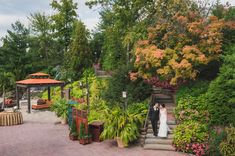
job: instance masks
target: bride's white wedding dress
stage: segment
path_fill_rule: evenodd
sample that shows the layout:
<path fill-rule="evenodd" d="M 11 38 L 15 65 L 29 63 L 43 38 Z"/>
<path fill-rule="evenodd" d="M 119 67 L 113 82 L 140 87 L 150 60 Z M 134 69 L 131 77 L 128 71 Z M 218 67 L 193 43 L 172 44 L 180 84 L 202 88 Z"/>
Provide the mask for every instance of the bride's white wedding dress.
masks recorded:
<path fill-rule="evenodd" d="M 167 132 L 170 131 L 170 130 L 167 124 L 167 113 L 166 109 L 160 109 L 160 124 L 158 133 L 158 137 L 167 137 Z"/>

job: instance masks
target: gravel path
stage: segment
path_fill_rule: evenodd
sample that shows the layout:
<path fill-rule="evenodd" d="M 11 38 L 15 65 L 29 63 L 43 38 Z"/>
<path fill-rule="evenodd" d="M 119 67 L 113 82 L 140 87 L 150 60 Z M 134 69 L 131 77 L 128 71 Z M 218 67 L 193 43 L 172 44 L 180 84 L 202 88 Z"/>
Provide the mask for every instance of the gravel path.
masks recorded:
<path fill-rule="evenodd" d="M 184 156 L 185 154 L 168 151 L 164 151 L 144 150 L 138 146 L 132 146 L 128 148 L 123 149 L 117 148 L 116 142 L 111 140 L 98 143 L 94 143 L 87 145 L 80 145 L 78 141 L 70 141 L 68 135 L 68 125 L 55 124 L 60 120 L 52 112 L 46 111 L 34 111 L 30 114 L 25 113 L 26 106 L 23 106 L 22 109 L 24 120 L 24 124 L 20 125 L 13 126 L 7 127 L 0 127 L 0 156 Z"/>

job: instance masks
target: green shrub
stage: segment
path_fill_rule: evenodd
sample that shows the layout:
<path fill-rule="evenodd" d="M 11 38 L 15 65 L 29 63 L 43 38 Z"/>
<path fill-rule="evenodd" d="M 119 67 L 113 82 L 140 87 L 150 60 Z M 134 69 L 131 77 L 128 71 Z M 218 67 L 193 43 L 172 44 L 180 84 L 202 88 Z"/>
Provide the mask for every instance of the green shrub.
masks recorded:
<path fill-rule="evenodd" d="M 72 83 L 65 86 L 64 89 L 70 89 L 70 93 L 71 97 L 77 98 L 81 98 L 83 95 L 84 94 L 81 88 L 80 87 L 80 81 L 76 81 Z"/>
<path fill-rule="evenodd" d="M 209 138 L 208 131 L 208 127 L 206 124 L 202 124 L 196 121 L 187 121 L 177 126 L 174 130 L 174 138 L 173 143 L 176 149 L 176 150 L 186 152 L 193 153 L 192 147 L 192 144 L 201 143 L 205 143 L 208 139 Z"/>
<path fill-rule="evenodd" d="M 76 125 L 76 121 L 74 119 L 70 127 L 70 133 L 72 136 L 76 136 L 77 138 L 78 134 Z"/>
<path fill-rule="evenodd" d="M 101 138 L 106 139 L 115 139 L 116 137 L 120 137 L 120 138 L 126 145 L 130 142 L 136 139 L 138 139 L 137 138 L 139 134 L 139 129 L 138 125 L 141 125 L 141 123 L 144 119 L 143 120 L 143 116 L 138 113 L 134 113 L 131 111 L 127 110 L 123 110 L 119 107 L 115 107 L 112 109 L 110 109 L 105 112 L 105 121 L 104 130 L 101 135 Z"/>
<path fill-rule="evenodd" d="M 59 87 L 51 87 L 51 100 L 54 101 L 55 101 L 61 98 L 61 88 Z M 48 93 L 46 89 L 42 94 L 42 99 L 47 99 L 48 97 Z"/>
<path fill-rule="evenodd" d="M 185 99 L 189 96 L 193 97 L 197 97 L 202 94 L 206 93 L 209 85 L 209 81 L 205 81 L 199 80 L 201 81 L 192 81 L 184 85 L 179 88 L 176 95 L 177 103 L 179 103 L 177 102 L 183 98 L 184 99 Z"/>
<path fill-rule="evenodd" d="M 233 54 L 228 56 L 224 57 L 224 63 L 220 69 L 220 72 L 218 77 L 213 81 L 211 83 L 208 90 L 207 95 L 207 102 L 209 106 L 209 112 L 211 116 L 211 122 L 212 124 L 221 125 L 227 125 L 231 124 L 231 123 L 235 125 L 235 73 L 235 51 L 233 51 Z"/>
<path fill-rule="evenodd" d="M 140 115 L 142 116 L 142 120 L 140 122 L 139 128 L 143 123 L 144 121 L 148 111 L 148 100 L 144 100 L 146 101 L 135 103 L 131 103 L 133 104 L 129 105 L 127 109 L 129 113 L 134 114 L 135 114 L 135 113 Z"/>
<path fill-rule="evenodd" d="M 50 107 L 50 110 L 56 113 L 57 116 L 62 118 L 65 119 L 67 118 L 68 112 L 68 107 L 67 100 L 63 99 L 59 99 L 55 101 L 54 101 Z"/>
<path fill-rule="evenodd" d="M 225 130 L 226 135 L 225 139 L 221 142 L 219 146 L 220 150 L 221 153 L 225 156 L 234 156 L 235 154 L 235 127 L 226 127 Z"/>
<path fill-rule="evenodd" d="M 83 139 L 84 138 L 86 134 L 85 133 L 85 127 L 84 123 L 80 123 L 79 135 L 79 139 Z"/>
<path fill-rule="evenodd" d="M 219 146 L 220 144 L 226 136 L 225 131 L 222 131 L 222 132 L 218 134 L 214 131 L 211 131 L 210 133 L 211 137 L 210 135 L 209 145 L 209 149 L 207 155 L 212 156 L 210 155 L 215 156 L 222 156 L 222 154 L 220 152 Z"/>
<path fill-rule="evenodd" d="M 90 87 L 90 102 L 92 106 L 93 106 L 99 105 L 99 102 L 103 100 L 102 97 L 103 99 L 103 93 L 105 89 L 106 91 L 108 83 L 108 79 L 95 78 L 91 84 Z"/>
<path fill-rule="evenodd" d="M 207 123 L 209 120 L 209 116 L 208 107 L 206 101 L 207 100 L 205 94 L 201 94 L 201 95 L 197 97 L 190 96 L 185 96 L 185 97 L 178 100 L 176 109 L 175 110 L 175 116 L 178 121 L 182 122 L 186 121 L 193 120 L 204 123 Z"/>
<path fill-rule="evenodd" d="M 149 97 L 151 92 L 151 88 L 150 85 L 144 83 L 142 79 L 138 79 L 135 81 L 131 81 L 129 78 L 129 71 L 130 69 L 125 66 L 121 66 L 118 70 L 114 72 L 113 76 L 109 79 L 108 83 L 107 88 L 104 92 L 103 96 L 105 100 L 112 104 L 113 102 L 114 101 L 120 104 L 124 102 L 124 100 L 122 97 L 122 93 L 123 91 L 127 91 L 127 96 L 128 104 L 142 101 Z"/>

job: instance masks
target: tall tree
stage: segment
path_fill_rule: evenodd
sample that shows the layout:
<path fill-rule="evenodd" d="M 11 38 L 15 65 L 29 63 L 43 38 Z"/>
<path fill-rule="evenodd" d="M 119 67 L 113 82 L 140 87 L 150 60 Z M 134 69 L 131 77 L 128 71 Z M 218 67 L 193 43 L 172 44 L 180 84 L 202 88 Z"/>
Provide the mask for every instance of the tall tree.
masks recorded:
<path fill-rule="evenodd" d="M 12 72 L 15 76 L 17 81 L 18 80 L 23 79 L 28 74 L 32 71 L 32 66 L 30 61 L 28 57 L 29 55 L 28 51 L 29 49 L 28 43 L 29 35 L 29 31 L 21 22 L 17 21 L 13 24 L 12 25 L 12 29 L 14 30 L 7 30 L 8 34 L 7 36 L 3 38 L 3 45 L 0 51 L 0 60 L 2 60 L 1 64 L 2 66 L 1 68 L 5 71 Z"/>
<path fill-rule="evenodd" d="M 15 79 L 14 75 L 10 72 L 7 72 L 0 70 L 0 88 L 3 94 L 3 101 L 2 108 L 0 109 L 4 109 L 5 99 L 5 94 L 6 90 L 11 89 L 14 83 L 15 83 Z"/>
<path fill-rule="evenodd" d="M 92 59 L 91 52 L 89 48 L 88 41 L 89 33 L 85 26 L 81 21 L 77 21 L 76 24 L 76 26 L 72 36 L 72 41 L 69 50 L 65 55 L 64 68 L 69 72 L 67 73 L 72 73 L 72 78 L 75 79 L 79 78 L 83 72 L 86 68 L 90 67 Z"/>
<path fill-rule="evenodd" d="M 92 53 L 93 59 L 94 62 L 97 63 L 99 62 L 102 50 L 102 48 L 104 41 L 104 34 L 101 32 L 94 32 L 92 36 L 93 36 L 91 41 L 90 42 L 91 53 Z"/>
<path fill-rule="evenodd" d="M 187 13 L 181 12 L 176 14 L 167 20 L 165 19 L 159 20 L 155 26 L 148 28 L 148 40 L 143 40 L 138 42 L 135 53 L 136 55 L 136 59 L 135 64 L 138 69 L 140 75 L 145 78 L 149 78 L 153 76 L 157 76 L 165 80 L 170 81 L 171 85 L 176 85 L 185 80 L 190 79 L 195 79 L 198 74 L 199 70 L 201 66 L 206 65 L 211 61 L 218 60 L 221 52 L 222 42 L 222 33 L 221 31 L 224 25 L 223 20 L 220 20 L 214 16 L 207 18 L 202 17 L 199 12 L 189 11 Z"/>
<path fill-rule="evenodd" d="M 41 68 L 47 68 L 50 66 L 54 66 L 52 65 L 57 64 L 59 59 L 56 59 L 57 53 L 57 52 L 54 47 L 54 43 L 55 44 L 52 38 L 51 20 L 49 16 L 47 16 L 43 13 L 44 14 L 38 13 L 33 13 L 35 14 L 30 14 L 29 21 L 30 19 L 30 24 L 33 31 L 34 36 L 31 39 L 31 50 L 33 55 L 32 59 L 36 59 L 35 60 L 31 62 L 35 62 L 34 66 L 39 66 L 39 71 L 40 69 Z"/>
<path fill-rule="evenodd" d="M 103 8 L 101 12 L 100 11 L 101 17 L 101 22 L 99 28 L 104 35 L 104 42 L 102 50 L 101 57 L 103 67 L 109 70 L 116 69 L 119 65 L 127 62 L 131 59 L 130 52 L 135 42 L 136 41 L 145 37 L 147 33 L 145 27 L 153 22 L 152 20 L 147 20 L 155 14 L 155 0 L 119 0 L 115 1 L 111 0 L 93 0 L 86 3 L 91 7 L 98 4 L 101 4 Z"/>
<path fill-rule="evenodd" d="M 77 3 L 74 3 L 73 0 L 60 0 L 60 2 L 56 1 L 58 0 L 53 0 L 51 4 L 52 8 L 57 11 L 54 15 L 51 16 L 53 23 L 52 21 L 52 26 L 54 33 L 55 36 L 53 37 L 57 40 L 58 40 L 60 46 L 62 50 L 60 53 L 61 58 L 62 58 L 64 53 L 68 51 L 68 47 L 71 41 L 71 37 L 74 27 L 74 21 L 76 20 L 77 16 L 76 10 L 77 8 Z"/>

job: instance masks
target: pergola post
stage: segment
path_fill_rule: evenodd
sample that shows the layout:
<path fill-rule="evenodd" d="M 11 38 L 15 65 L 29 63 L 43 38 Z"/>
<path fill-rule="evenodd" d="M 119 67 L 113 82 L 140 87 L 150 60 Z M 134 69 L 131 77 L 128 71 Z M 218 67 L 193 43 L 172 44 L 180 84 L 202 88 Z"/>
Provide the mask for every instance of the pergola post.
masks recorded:
<path fill-rule="evenodd" d="M 28 98 L 28 113 L 31 113 L 31 109 L 30 96 L 30 87 L 27 87 L 27 92 L 28 96 L 27 94 Z"/>
<path fill-rule="evenodd" d="M 50 92 L 50 86 L 48 86 L 48 101 L 52 100 L 51 99 Z"/>
<path fill-rule="evenodd" d="M 18 86 L 16 84 L 16 99 L 17 109 L 21 108 L 20 107 L 19 104 L 19 97 Z"/>

